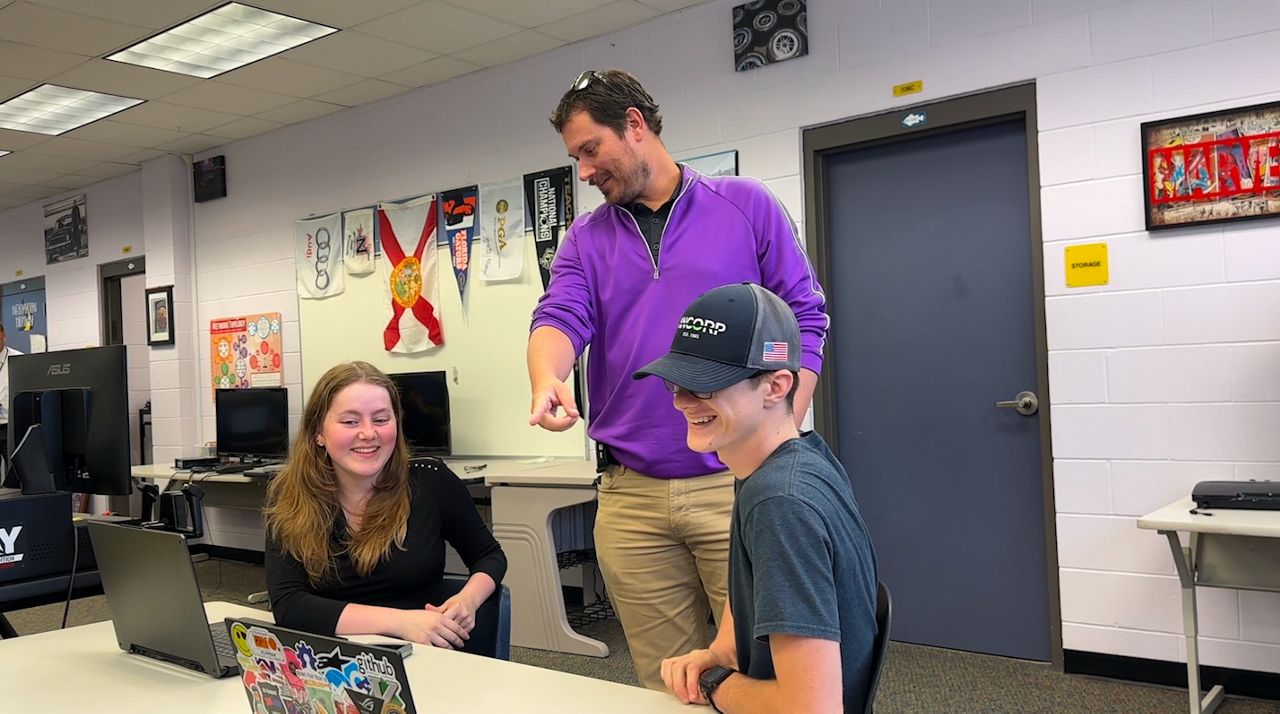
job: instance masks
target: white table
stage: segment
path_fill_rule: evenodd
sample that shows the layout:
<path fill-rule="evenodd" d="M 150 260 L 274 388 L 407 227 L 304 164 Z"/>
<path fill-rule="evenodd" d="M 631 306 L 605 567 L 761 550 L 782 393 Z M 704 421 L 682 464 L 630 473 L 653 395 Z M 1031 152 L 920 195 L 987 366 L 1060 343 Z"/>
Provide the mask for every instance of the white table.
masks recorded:
<path fill-rule="evenodd" d="M 493 531 L 507 556 L 508 570 L 503 582 L 510 587 L 512 598 L 512 645 L 599 657 L 608 657 L 609 649 L 604 643 L 575 632 L 568 623 L 550 520 L 554 511 L 595 500 L 595 462 L 580 460 L 552 460 L 542 463 L 491 464 L 485 473 L 485 483 L 491 487 Z"/>
<path fill-rule="evenodd" d="M 1196 586 L 1280 591 L 1280 511 L 1259 511 L 1222 509 L 1191 511 L 1196 506 L 1189 496 L 1138 519 L 1138 528 L 1158 531 L 1168 539 L 1181 584 L 1187 655 L 1189 702 L 1191 714 L 1207 714 L 1215 710 L 1223 700 L 1224 692 L 1222 685 L 1214 686 L 1202 699 L 1199 674 Z M 1182 545 L 1178 532 L 1189 532 L 1189 546 Z"/>
<path fill-rule="evenodd" d="M 6 684 L 0 707 L 4 712 L 94 712 L 100 714 L 132 714 L 139 711 L 179 711 L 191 714 L 244 714 L 251 711 L 238 677 L 215 679 L 174 666 L 125 653 L 118 648 L 110 621 L 0 641 L 0 661 L 6 662 Z M 625 714 L 658 714 L 688 710 L 672 696 L 648 690 L 514 663 L 418 645 L 405 661 L 410 687 L 420 712 L 554 714 L 570 712 Z M 205 604 L 211 622 L 231 616 L 271 620 L 271 613 L 234 604 L 217 602 Z M 387 641 L 384 637 L 356 639 Z"/>

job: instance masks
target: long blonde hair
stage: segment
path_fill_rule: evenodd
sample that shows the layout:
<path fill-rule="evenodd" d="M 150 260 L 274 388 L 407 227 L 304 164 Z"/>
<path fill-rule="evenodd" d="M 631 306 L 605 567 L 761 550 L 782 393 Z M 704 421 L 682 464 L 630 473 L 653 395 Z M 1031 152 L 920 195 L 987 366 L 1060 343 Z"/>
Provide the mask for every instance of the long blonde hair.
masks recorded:
<path fill-rule="evenodd" d="M 336 576 L 335 555 L 348 554 L 359 576 L 368 576 L 377 565 L 389 555 L 392 545 L 404 549 L 410 502 L 409 469 L 410 461 L 401 423 L 403 412 L 397 388 L 386 374 L 367 362 L 357 361 L 334 366 L 318 380 L 307 402 L 299 429 L 285 466 L 267 487 L 266 529 L 279 545 L 281 551 L 302 563 L 312 586 L 318 588 Z M 322 432 L 325 418 L 337 393 L 354 383 L 365 383 L 386 389 L 390 397 L 397 429 L 394 448 L 366 503 L 358 531 L 349 530 L 337 549 L 331 539 L 332 528 L 339 511 L 337 475 L 326 448 L 317 443 L 316 435 Z"/>

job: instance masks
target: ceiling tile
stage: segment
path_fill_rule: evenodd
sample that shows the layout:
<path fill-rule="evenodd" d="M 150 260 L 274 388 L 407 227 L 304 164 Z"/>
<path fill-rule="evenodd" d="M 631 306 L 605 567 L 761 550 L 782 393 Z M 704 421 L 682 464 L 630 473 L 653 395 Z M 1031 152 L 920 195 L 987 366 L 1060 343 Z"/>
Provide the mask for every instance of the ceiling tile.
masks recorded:
<path fill-rule="evenodd" d="M 0 128 L 0 149 L 14 151 L 31 147 L 46 141 L 50 138 L 46 135 Z"/>
<path fill-rule="evenodd" d="M 665 13 L 672 12 L 704 3 L 708 0 L 638 0 L 643 4 Z"/>
<path fill-rule="evenodd" d="M 43 155 L 26 152 L 19 152 L 0 158 L 0 167 L 26 169 L 31 169 L 54 173 L 74 173 L 98 162 L 94 160 L 70 158 Z"/>
<path fill-rule="evenodd" d="M 348 30 L 323 37 L 284 53 L 282 57 L 299 62 L 368 77 L 375 77 L 432 59 L 436 54 L 421 49 L 388 41 L 352 30 Z"/>
<path fill-rule="evenodd" d="M 166 28 L 225 3 L 208 0 L 110 0 L 106 2 L 102 0 L 27 0 L 32 3 L 97 18 L 154 29 Z"/>
<path fill-rule="evenodd" d="M 100 59 L 92 59 L 66 72 L 54 76 L 49 82 L 79 89 L 102 92 L 141 99 L 153 99 L 202 82 L 199 78 L 124 63 Z"/>
<path fill-rule="evenodd" d="M 449 57 L 439 57 L 425 63 L 384 75 L 381 79 L 412 88 L 431 85 L 445 81 L 453 77 L 480 69 L 480 66 Z"/>
<path fill-rule="evenodd" d="M 95 177 L 69 174 L 56 176 L 54 179 L 44 181 L 39 185 L 54 188 L 61 190 L 66 190 L 80 188 L 101 180 Z"/>
<path fill-rule="evenodd" d="M 51 188 L 18 183 L 4 182 L 0 182 L 0 194 L 15 197 L 24 198 L 28 200 L 43 198 L 59 192 L 59 190 Z"/>
<path fill-rule="evenodd" d="M 222 83 L 220 80 L 205 80 L 199 84 L 168 95 L 164 98 L 166 102 L 244 116 L 257 114 L 290 103 L 293 98 L 264 91 Z"/>
<path fill-rule="evenodd" d="M 237 115 L 183 106 L 157 101 L 150 101 L 130 108 L 113 116 L 111 121 L 189 133 L 198 133 L 210 128 L 228 123 L 236 119 Z"/>
<path fill-rule="evenodd" d="M 6 210 L 24 205 L 30 202 L 30 199 L 23 198 L 14 196 L 0 195 L 0 210 Z"/>
<path fill-rule="evenodd" d="M 454 57 L 482 66 L 495 66 L 534 56 L 563 45 L 564 41 L 530 30 L 526 30 L 502 39 L 455 53 Z"/>
<path fill-rule="evenodd" d="M 110 120 L 101 120 L 64 134 L 68 137 L 135 147 L 152 147 L 178 140 L 189 134 L 165 129 L 121 123 Z"/>
<path fill-rule="evenodd" d="M 348 0 L 256 0 L 250 4 L 260 8 L 339 28 L 347 28 L 388 14 L 413 4 L 419 0 L 362 0 L 355 2 Z"/>
<path fill-rule="evenodd" d="M 64 136 L 50 138 L 39 145 L 34 151 L 41 154 L 69 158 L 87 159 L 102 161 L 112 161 L 135 151 L 137 147 L 127 146 L 90 141 Z"/>
<path fill-rule="evenodd" d="M 360 81 L 363 77 L 274 57 L 262 60 L 219 76 L 220 82 L 296 97 L 308 97 L 337 89 Z"/>
<path fill-rule="evenodd" d="M 151 29 L 92 18 L 24 2 L 19 2 L 0 10 L 0 39 L 83 55 L 98 56 L 133 43 L 151 34 Z"/>
<path fill-rule="evenodd" d="M 381 100 L 408 91 L 403 86 L 375 79 L 367 79 L 359 83 L 317 96 L 318 99 L 346 106 L 357 106 Z"/>
<path fill-rule="evenodd" d="M 253 117 L 246 117 L 205 132 L 208 135 L 232 140 L 250 137 L 282 126 L 282 124 Z"/>
<path fill-rule="evenodd" d="M 0 101 L 4 101 L 20 94 L 38 85 L 37 81 L 7 76 L 0 76 Z"/>
<path fill-rule="evenodd" d="M 512 2 L 508 0 L 448 0 L 452 4 L 526 28 L 531 28 L 558 20 L 608 4 L 611 0 L 539 0 L 539 2 Z"/>
<path fill-rule="evenodd" d="M 360 31 L 379 37 L 424 49 L 441 54 L 447 54 L 513 34 L 521 29 L 517 26 L 474 13 L 434 0 L 413 6 L 379 19 L 357 26 Z"/>
<path fill-rule="evenodd" d="M 131 173 L 140 170 L 137 165 L 114 162 L 102 162 L 76 173 L 79 175 L 91 177 L 98 179 L 106 179 Z"/>
<path fill-rule="evenodd" d="M 0 182 L 19 184 L 42 184 L 59 176 L 58 172 L 51 172 L 26 169 L 10 168 L 0 163 Z"/>
<path fill-rule="evenodd" d="M 264 112 L 256 115 L 260 118 L 279 123 L 290 124 L 304 121 L 326 115 L 340 110 L 344 107 L 310 99 L 303 99 L 290 104 Z"/>
<path fill-rule="evenodd" d="M 162 150 L 147 148 L 132 154 L 127 155 L 116 160 L 117 163 L 124 163 L 138 165 L 144 162 L 168 154 Z"/>
<path fill-rule="evenodd" d="M 165 145 L 161 148 L 177 153 L 194 154 L 229 143 L 226 139 L 204 135 L 193 135 L 184 139 Z"/>
<path fill-rule="evenodd" d="M 41 48 L 30 45 L 0 40 L 0 66 L 5 74 L 24 79 L 39 81 L 69 69 L 90 59 L 84 56 Z"/>
<path fill-rule="evenodd" d="M 633 0 L 616 0 L 609 4 L 568 18 L 543 25 L 537 28 L 540 32 L 572 42 L 613 32 L 635 25 L 661 14 L 656 10 Z"/>

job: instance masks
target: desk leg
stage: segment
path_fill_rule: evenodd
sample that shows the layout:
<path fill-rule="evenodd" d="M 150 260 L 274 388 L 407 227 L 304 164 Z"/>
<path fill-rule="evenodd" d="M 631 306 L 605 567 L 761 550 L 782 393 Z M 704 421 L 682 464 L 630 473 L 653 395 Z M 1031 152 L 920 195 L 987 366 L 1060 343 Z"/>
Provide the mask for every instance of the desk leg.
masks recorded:
<path fill-rule="evenodd" d="M 0 613 L 0 639 L 9 639 L 17 637 L 18 635 L 4 614 L 5 613 Z"/>
<path fill-rule="evenodd" d="M 1198 644 L 1198 626 L 1193 554 L 1192 549 L 1182 546 L 1177 533 L 1173 531 L 1162 531 L 1168 539 L 1181 584 L 1184 626 L 1184 634 L 1186 638 L 1189 706 L 1191 714 L 1211 714 L 1224 699 L 1224 688 L 1216 684 L 1202 700 L 1199 673 Z"/>
<path fill-rule="evenodd" d="M 553 511 L 595 499 L 595 489 L 494 486 L 491 492 L 494 535 L 501 545 L 509 562 L 505 582 L 511 590 L 512 620 L 511 645 L 599 657 L 608 657 L 608 645 L 575 632 L 568 623 L 550 523 Z"/>

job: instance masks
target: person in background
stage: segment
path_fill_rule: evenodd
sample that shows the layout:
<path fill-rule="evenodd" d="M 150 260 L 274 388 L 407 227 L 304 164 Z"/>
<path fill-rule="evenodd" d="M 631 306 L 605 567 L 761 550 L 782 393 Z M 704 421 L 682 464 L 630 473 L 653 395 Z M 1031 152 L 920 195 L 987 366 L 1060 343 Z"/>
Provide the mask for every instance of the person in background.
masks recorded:
<path fill-rule="evenodd" d="M 665 686 L 684 703 L 704 703 L 725 714 L 764 712 L 863 712 L 869 691 L 876 633 L 877 566 L 870 536 L 860 516 L 847 473 L 816 431 L 801 436 L 792 417 L 802 334 L 787 304 L 762 287 L 743 283 L 710 290 L 693 302 L 680 322 L 669 353 L 639 370 L 633 377 L 661 376 L 687 426 L 688 447 L 700 453 L 715 453 L 739 479 L 732 519 L 728 603 L 719 633 L 711 646 L 663 661 L 661 672 Z M 712 335 L 697 328 L 706 323 L 723 326 Z"/>
<path fill-rule="evenodd" d="M 335 365 L 318 380 L 306 404 L 298 434 L 285 466 L 267 487 L 265 576 L 277 624 L 324 635 L 379 634 L 439 647 L 465 650 L 476 625 L 475 613 L 501 583 L 507 564 L 503 551 L 481 519 L 464 484 L 442 463 L 411 470 L 408 452 L 399 424 L 403 414 L 396 387 L 386 374 L 364 361 Z M 459 553 L 472 574 L 461 592 L 446 598 L 443 580 L 446 541 Z M 486 642 L 494 634 L 476 632 Z"/>
<path fill-rule="evenodd" d="M 530 423 L 555 432 L 570 428 L 580 416 L 572 389 L 565 384 L 576 358 L 591 346 L 587 370 L 588 433 L 600 446 L 603 463 L 594 540 L 609 598 L 621 621 L 641 683 L 661 691 L 660 661 L 710 642 L 709 614 L 724 611 L 733 478 L 713 453 L 693 453 L 685 444 L 685 427 L 660 385 L 630 381 L 629 374 L 661 353 L 685 306 L 701 292 L 729 282 L 746 281 L 762 284 L 782 296 L 798 316 L 804 338 L 796 418 L 802 421 L 816 384 L 828 322 L 824 298 L 794 224 L 777 198 L 759 180 L 732 176 L 709 178 L 673 161 L 661 140 L 662 118 L 657 103 L 633 76 L 620 70 L 582 72 L 562 97 L 550 120 L 578 167 L 578 177 L 599 189 L 606 203 L 573 223 L 557 253 L 548 288 L 533 313 L 527 356 L 532 393 Z"/>

